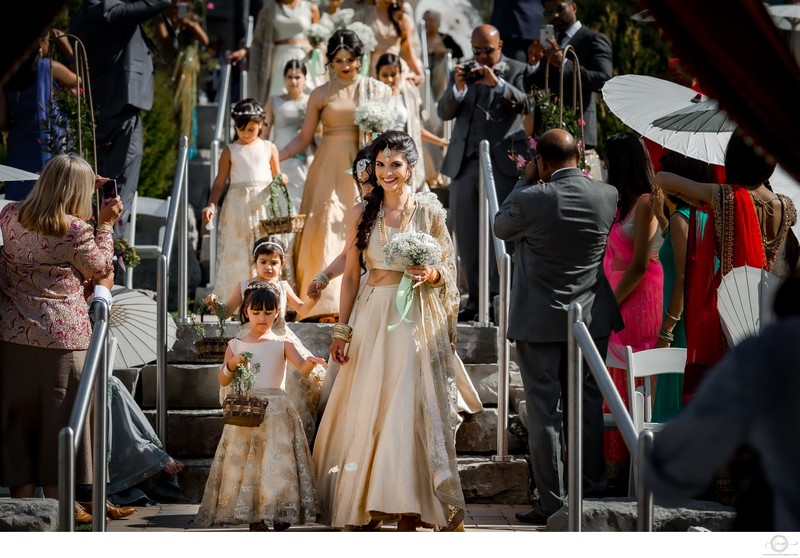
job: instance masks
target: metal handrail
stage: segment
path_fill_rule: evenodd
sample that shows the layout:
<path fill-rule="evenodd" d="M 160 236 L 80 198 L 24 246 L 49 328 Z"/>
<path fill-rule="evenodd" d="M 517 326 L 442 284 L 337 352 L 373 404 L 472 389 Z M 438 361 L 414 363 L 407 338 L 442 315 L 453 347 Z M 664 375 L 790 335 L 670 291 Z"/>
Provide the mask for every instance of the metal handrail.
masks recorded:
<path fill-rule="evenodd" d="M 505 244 L 492 233 L 500 282 L 499 304 L 496 309 L 498 354 L 498 402 L 497 453 L 491 459 L 495 461 L 510 461 L 508 450 L 508 402 L 510 355 L 510 344 L 506 336 L 511 279 L 511 259 L 505 248 Z M 488 290 L 490 221 L 493 227 L 494 219 L 499 207 L 490 157 L 488 140 L 482 140 L 479 145 L 480 161 L 479 186 L 479 197 L 482 201 L 479 205 L 479 275 L 481 282 L 479 305 L 479 325 L 484 326 L 490 325 L 488 318 Z"/>
<path fill-rule="evenodd" d="M 176 228 L 179 224 L 178 231 L 179 259 L 178 266 L 178 318 L 176 322 L 180 324 L 188 323 L 187 313 L 188 291 L 187 279 L 188 239 L 188 225 L 187 221 L 188 211 L 188 136 L 182 136 L 180 140 L 178 158 L 160 255 L 157 264 L 157 377 L 156 397 L 157 433 L 165 448 L 167 436 L 166 418 L 167 410 L 166 378 L 168 343 L 167 339 L 168 321 L 169 266 L 171 260 Z"/>
<path fill-rule="evenodd" d="M 106 462 L 108 423 L 107 400 L 107 381 L 109 370 L 108 355 L 109 328 L 108 330 L 109 308 L 106 301 L 98 299 L 91 305 L 95 320 L 89 347 L 87 352 L 77 393 L 68 424 L 59 431 L 59 477 L 58 488 L 59 510 L 59 531 L 70 532 L 74 531 L 75 471 L 75 463 L 76 455 L 87 416 L 89 404 L 94 391 L 93 490 L 92 502 L 94 510 L 105 510 L 106 490 Z M 93 513 L 92 527 L 94 531 L 105 531 L 105 513 Z"/>
<path fill-rule="evenodd" d="M 433 109 L 433 96 L 431 80 L 431 73 L 429 55 L 427 44 L 427 37 L 425 29 L 424 20 L 420 19 L 418 23 L 421 56 L 424 75 L 424 81 L 423 85 L 424 89 L 423 102 L 423 107 L 429 114 Z"/>
<path fill-rule="evenodd" d="M 586 325 L 582 320 L 582 306 L 574 301 L 569 308 L 568 331 L 568 454 L 570 458 L 567 463 L 569 488 L 568 497 L 568 527 L 570 531 L 581 532 L 582 508 L 582 423 L 583 359 L 587 363 L 602 395 L 609 407 L 635 466 L 634 471 L 639 472 L 646 456 L 652 447 L 652 432 L 646 431 L 638 434 L 628 411 L 612 380 L 604 361 L 596 347 Z M 637 472 L 637 500 L 638 506 L 637 531 L 652 531 L 653 503 L 652 492 L 645 485 L 643 475 Z"/>
<path fill-rule="evenodd" d="M 249 70 L 243 69 L 241 72 L 240 86 L 241 90 L 240 98 L 244 99 L 249 97 L 249 89 L 248 78 Z M 254 20 L 253 16 L 248 16 L 248 20 L 245 38 L 245 47 L 249 50 L 251 46 L 252 42 L 254 26 Z"/>
<path fill-rule="evenodd" d="M 214 138 L 211 143 L 210 156 L 210 178 L 209 182 L 212 186 L 218 171 L 218 162 L 223 145 L 229 136 L 226 132 L 230 124 L 230 118 L 228 114 L 228 107 L 230 98 L 231 76 L 232 66 L 230 62 L 223 66 L 221 85 L 219 91 L 218 106 L 215 124 Z M 209 236 L 210 243 L 209 250 L 209 288 L 215 284 L 216 266 L 217 239 L 216 230 L 218 212 L 215 211 L 214 228 Z"/>

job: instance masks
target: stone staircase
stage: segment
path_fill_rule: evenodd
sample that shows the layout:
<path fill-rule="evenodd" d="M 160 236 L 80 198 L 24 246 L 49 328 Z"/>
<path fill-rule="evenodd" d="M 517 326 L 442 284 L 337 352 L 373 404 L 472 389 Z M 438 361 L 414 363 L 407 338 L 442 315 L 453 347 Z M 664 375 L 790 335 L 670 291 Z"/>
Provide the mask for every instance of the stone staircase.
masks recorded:
<path fill-rule="evenodd" d="M 524 455 L 528 450 L 517 414 L 511 414 L 508 450 L 512 457 L 510 461 L 491 461 L 497 449 L 497 362 L 496 327 L 458 326 L 458 351 L 485 407 L 483 412 L 466 417 L 457 434 L 456 446 L 463 489 L 467 502 L 491 504 L 527 504 L 528 470 Z M 184 496 L 190 502 L 200 502 L 211 463 L 223 426 L 217 377 L 219 363 L 199 360 L 193 344 L 198 336 L 191 326 L 179 326 L 176 343 L 168 355 L 167 388 L 168 405 L 166 447 L 169 453 L 187 465 L 179 478 Z M 142 367 L 137 377 L 134 371 L 115 371 L 134 392 L 148 419 L 155 425 L 156 365 Z M 291 323 L 287 324 L 313 354 L 325 355 L 331 339 L 332 324 Z M 510 393 L 510 409 L 516 409 L 523 395 L 519 373 L 512 362 Z M 226 335 L 235 335 L 239 328 L 238 323 L 230 322 L 226 324 Z M 216 334 L 218 325 L 205 322 L 204 327 L 210 336 Z"/>

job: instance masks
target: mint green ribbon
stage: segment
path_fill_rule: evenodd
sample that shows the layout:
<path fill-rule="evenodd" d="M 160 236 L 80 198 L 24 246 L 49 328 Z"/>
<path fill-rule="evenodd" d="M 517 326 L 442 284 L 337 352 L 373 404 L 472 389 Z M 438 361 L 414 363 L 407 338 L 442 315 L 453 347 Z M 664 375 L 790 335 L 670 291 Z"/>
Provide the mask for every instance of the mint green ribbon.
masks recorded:
<path fill-rule="evenodd" d="M 402 279 L 398 286 L 395 298 L 395 304 L 401 316 L 397 323 L 388 326 L 388 331 L 391 332 L 401 325 L 402 322 L 413 323 L 413 320 L 406 318 L 410 311 L 413 301 L 415 291 L 412 280 L 404 274 Z"/>
<path fill-rule="evenodd" d="M 318 48 L 313 48 L 312 55 L 310 63 L 312 76 L 316 79 L 318 75 L 319 65 L 320 59 L 319 52 Z"/>
<path fill-rule="evenodd" d="M 369 75 L 369 70 L 370 54 L 365 52 L 362 56 L 361 65 L 359 71 L 360 75 L 365 76 Z"/>

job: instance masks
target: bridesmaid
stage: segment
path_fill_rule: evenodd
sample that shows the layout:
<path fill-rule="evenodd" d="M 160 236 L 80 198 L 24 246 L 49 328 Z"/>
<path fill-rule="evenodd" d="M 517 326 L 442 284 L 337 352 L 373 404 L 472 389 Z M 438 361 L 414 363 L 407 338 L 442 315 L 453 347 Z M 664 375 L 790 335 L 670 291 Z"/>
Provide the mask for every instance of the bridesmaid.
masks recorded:
<path fill-rule="evenodd" d="M 294 254 L 297 292 L 305 292 L 316 274 L 343 252 L 345 244 L 345 215 L 355 202 L 358 192 L 353 176 L 348 172 L 364 137 L 355 123 L 354 113 L 360 103 L 370 100 L 388 101 L 391 89 L 377 80 L 359 75 L 360 61 L 365 48 L 356 33 L 348 29 L 337 29 L 328 41 L 326 57 L 334 73 L 330 81 L 318 87 L 310 94 L 305 118 L 299 134 L 279 151 L 280 160 L 287 160 L 306 149 L 312 143 L 317 126 L 322 123 L 322 141 L 309 168 L 299 213 L 306 215 L 305 226 L 295 239 Z M 338 311 L 340 279 L 336 278 L 323 293 L 310 318 L 324 321 L 334 321 Z"/>

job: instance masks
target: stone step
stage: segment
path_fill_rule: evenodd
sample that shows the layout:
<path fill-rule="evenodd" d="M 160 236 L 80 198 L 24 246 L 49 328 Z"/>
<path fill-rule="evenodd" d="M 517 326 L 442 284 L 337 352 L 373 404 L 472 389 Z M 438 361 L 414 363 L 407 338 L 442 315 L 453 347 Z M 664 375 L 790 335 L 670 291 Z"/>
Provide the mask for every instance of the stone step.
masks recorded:
<path fill-rule="evenodd" d="M 167 417 L 167 451 L 177 456 L 213 456 L 225 422 L 217 398 L 212 406 L 210 400 L 207 408 L 178 409 L 172 406 Z M 459 455 L 478 455 L 491 456 L 497 453 L 497 408 L 485 408 L 483 412 L 473 415 L 468 415 L 457 431 L 456 440 L 456 449 Z M 512 455 L 523 455 L 527 453 L 526 431 L 516 414 L 510 414 L 509 418 L 508 453 Z M 154 400 L 145 400 L 142 404 L 145 415 L 154 427 L 156 422 L 155 409 L 153 409 Z M 193 389 L 192 385 L 186 382 L 187 389 Z"/>
<path fill-rule="evenodd" d="M 465 364 L 489 364 L 497 362 L 498 354 L 496 342 L 497 328 L 493 326 L 481 327 L 465 324 L 458 324 L 457 335 L 457 353 Z M 321 356 L 327 355 L 331 340 L 333 324 L 298 322 L 288 322 L 289 327 L 313 354 Z M 173 363 L 200 363 L 194 343 L 200 337 L 192 325 L 178 324 L 177 329 L 177 340 L 168 354 L 168 362 Z M 203 323 L 198 323 L 208 337 L 218 336 L 220 327 L 215 318 L 206 316 Z M 228 320 L 223 324 L 225 336 L 236 336 L 241 328 L 238 322 Z M 194 317 L 195 321 L 200 319 Z"/>
<path fill-rule="evenodd" d="M 525 459 L 517 458 L 507 462 L 493 462 L 487 458 L 477 457 L 458 457 L 458 466 L 462 489 L 467 503 L 483 503 L 517 505 L 528 503 L 527 493 L 528 469 Z M 180 460 L 186 465 L 184 469 L 179 475 L 179 481 L 184 498 L 190 503 L 199 503 L 202 499 L 203 493 L 210 469 L 212 458 L 184 458 Z"/>
<path fill-rule="evenodd" d="M 496 407 L 498 403 L 497 384 L 498 386 L 498 364 L 466 364 L 465 367 L 484 406 Z M 519 402 L 525 398 L 518 365 L 515 361 L 510 361 L 509 370 L 510 381 L 508 394 L 509 398 L 509 409 L 515 409 L 518 407 Z"/>

